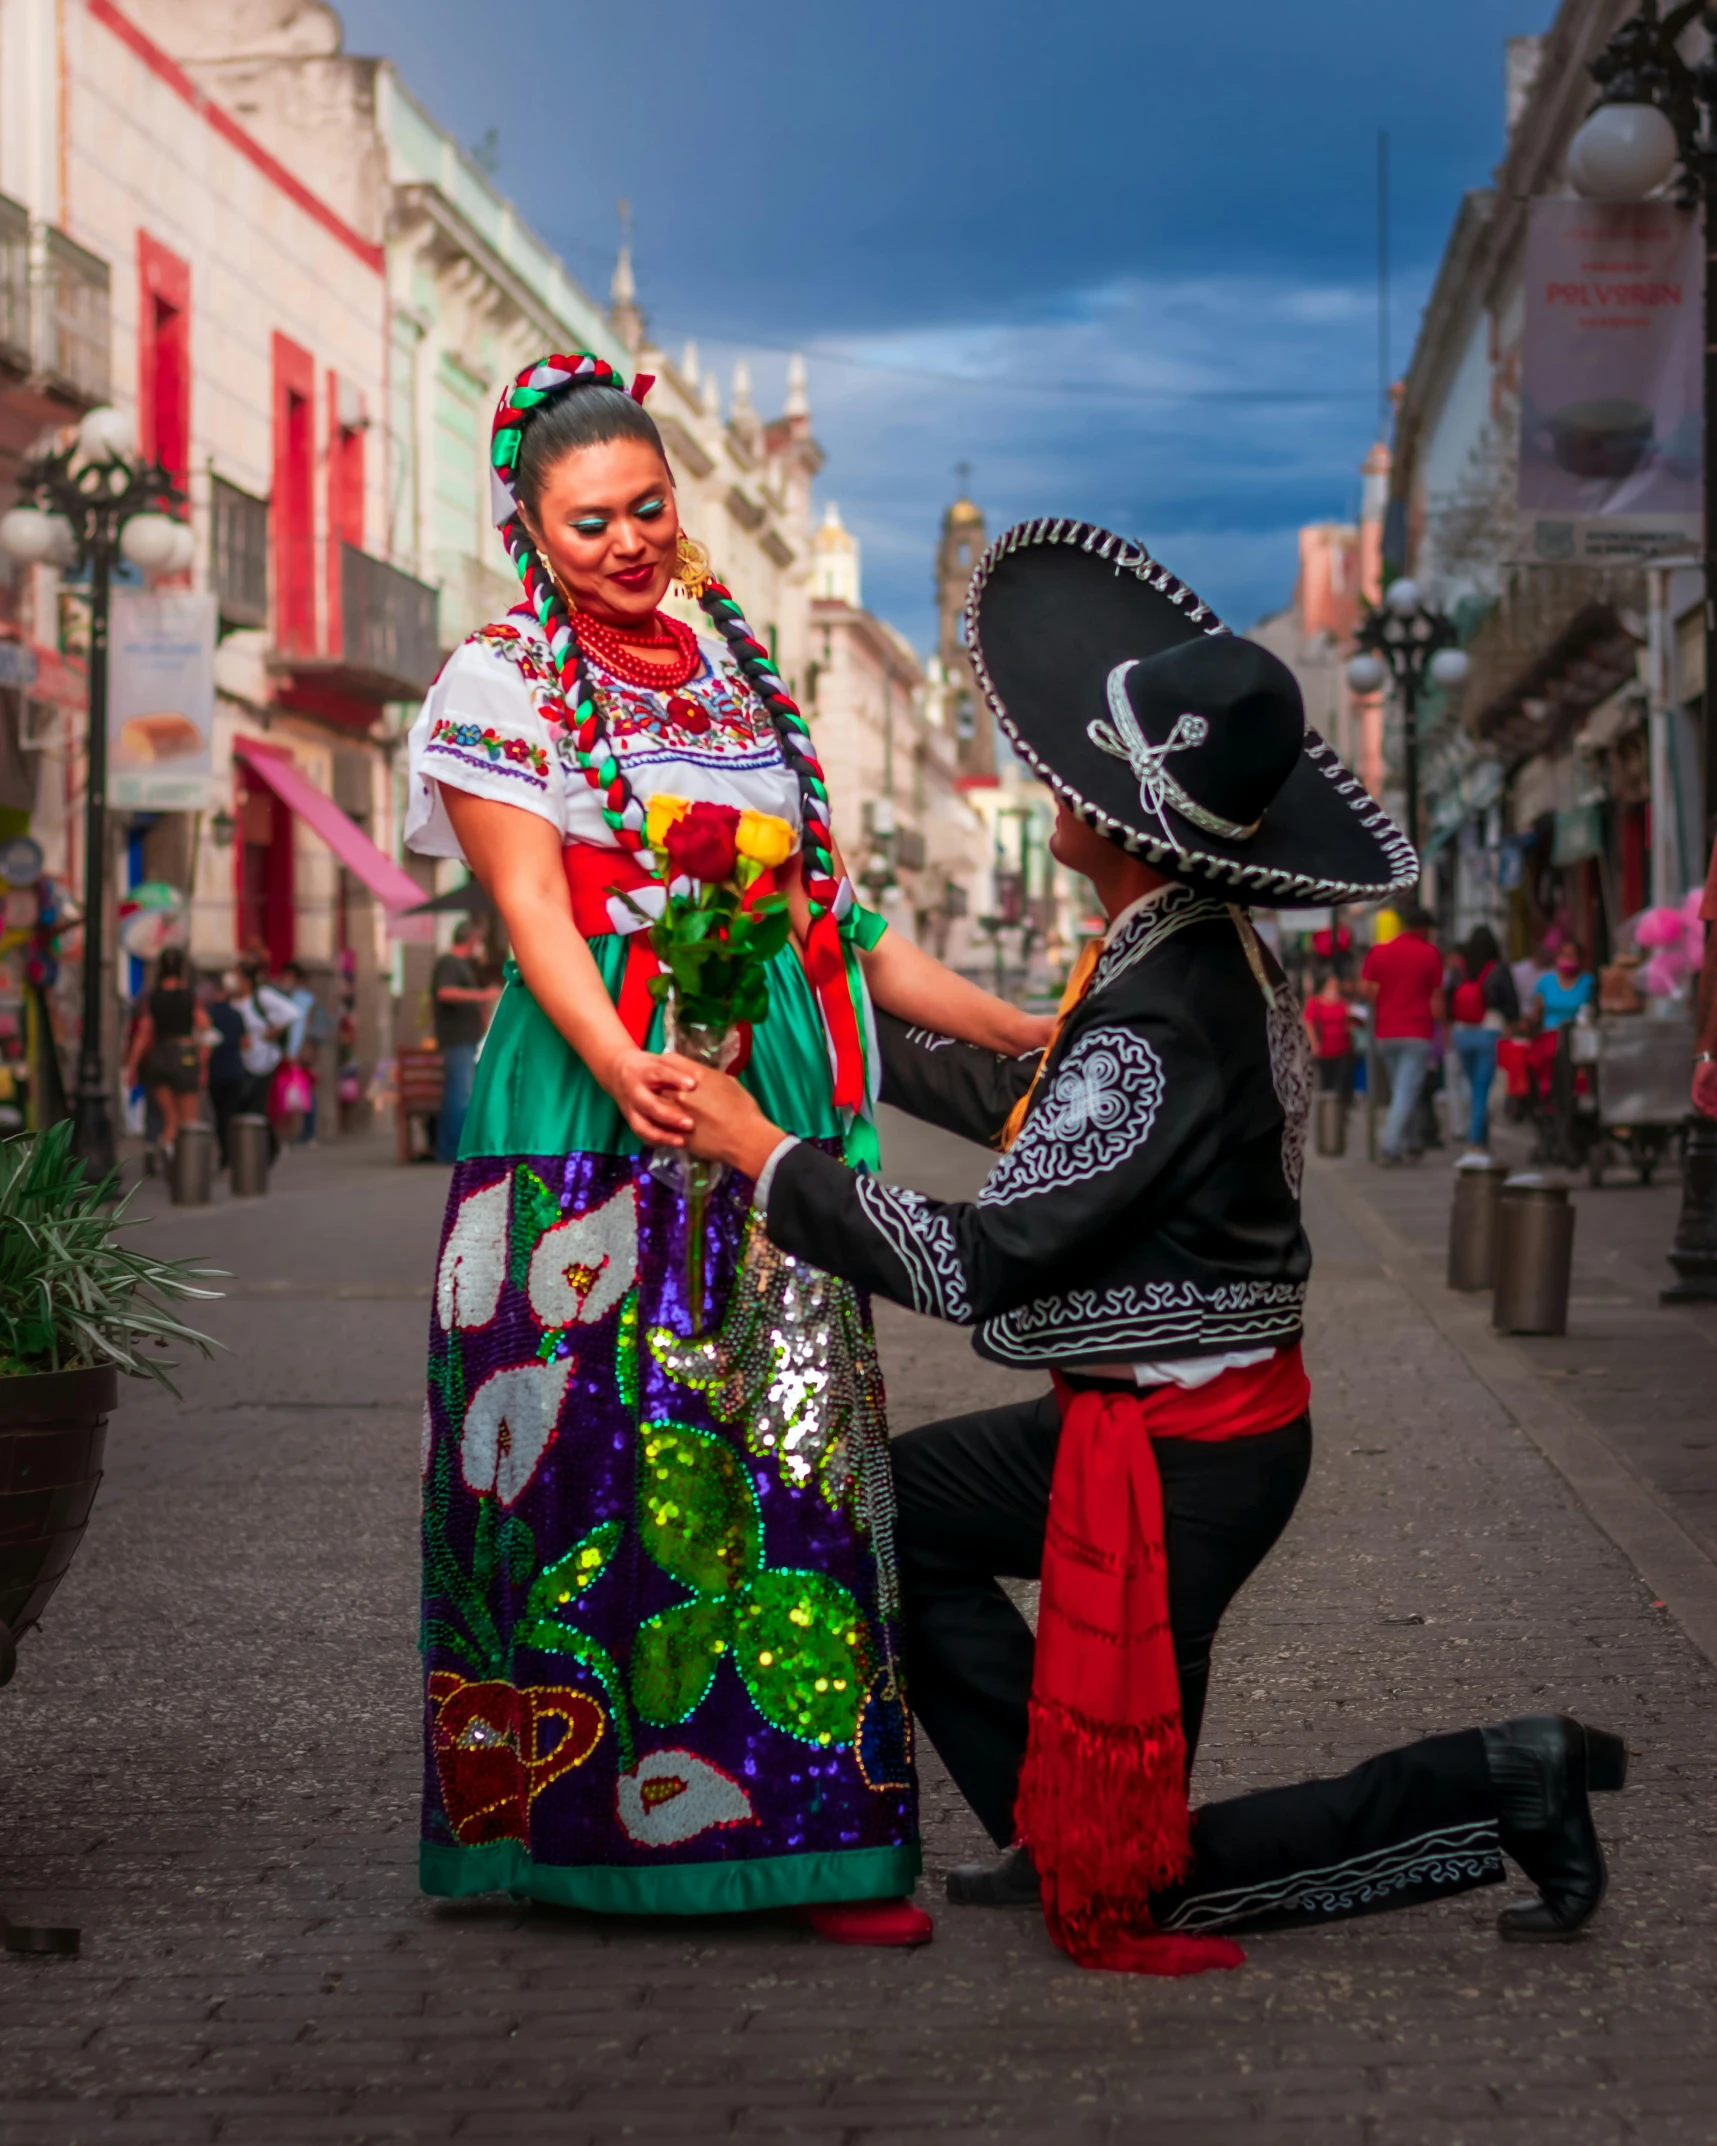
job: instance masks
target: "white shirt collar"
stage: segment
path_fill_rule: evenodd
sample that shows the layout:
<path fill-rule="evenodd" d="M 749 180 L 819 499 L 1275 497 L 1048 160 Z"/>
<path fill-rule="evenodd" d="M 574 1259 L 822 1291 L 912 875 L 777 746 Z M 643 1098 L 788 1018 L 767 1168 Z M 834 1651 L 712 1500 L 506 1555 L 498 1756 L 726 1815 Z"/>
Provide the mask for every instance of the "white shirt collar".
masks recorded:
<path fill-rule="evenodd" d="M 1157 902 L 1176 890 L 1180 883 L 1170 882 L 1151 890 L 1139 897 L 1110 920 L 1105 935 L 1105 944 L 1111 942 L 1121 930 L 1127 924 L 1147 907 Z"/>

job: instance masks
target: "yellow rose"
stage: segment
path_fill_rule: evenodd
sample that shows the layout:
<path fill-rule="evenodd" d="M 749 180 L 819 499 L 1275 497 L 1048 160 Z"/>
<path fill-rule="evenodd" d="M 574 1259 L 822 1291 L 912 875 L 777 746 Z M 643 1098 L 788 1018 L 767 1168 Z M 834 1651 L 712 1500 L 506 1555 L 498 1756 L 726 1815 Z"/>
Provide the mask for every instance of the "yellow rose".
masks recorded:
<path fill-rule="evenodd" d="M 736 834 L 736 845 L 739 855 L 766 868 L 782 865 L 794 851 L 796 839 L 791 825 L 783 819 L 748 809 L 741 813 Z"/>
<path fill-rule="evenodd" d="M 662 848 L 668 830 L 685 816 L 689 809 L 690 801 L 670 794 L 658 793 L 648 800 L 646 815 L 646 840 L 652 848 Z"/>

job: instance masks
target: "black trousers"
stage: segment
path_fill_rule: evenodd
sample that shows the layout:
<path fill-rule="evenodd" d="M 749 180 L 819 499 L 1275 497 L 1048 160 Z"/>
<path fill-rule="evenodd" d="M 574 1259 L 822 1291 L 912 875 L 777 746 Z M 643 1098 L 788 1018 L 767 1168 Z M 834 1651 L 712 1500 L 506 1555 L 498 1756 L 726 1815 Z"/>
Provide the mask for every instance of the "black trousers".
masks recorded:
<path fill-rule="evenodd" d="M 921 1727 L 998 1846 L 1013 1839 L 1013 1806 L 1026 1743 L 1034 1639 L 998 1579 L 1038 1577 L 1061 1417 L 1053 1395 L 1040 1400 L 951 1419 L 904 1435 L 893 1442 L 908 1687 Z M 1158 1901 L 1157 1922 L 1171 1928 L 1270 1927 L 1364 1913 L 1498 1881 L 1503 1874 L 1495 1801 L 1478 1732 L 1474 1729 L 1383 1754 L 1337 1780 L 1311 1782 L 1205 1805 L 1194 1815 L 1194 1866 L 1186 1883 Z M 1202 1724 L 1213 1641 L 1228 1604 L 1279 1537 L 1299 1499 L 1311 1464 L 1310 1418 L 1274 1432 L 1220 1443 L 1160 1439 L 1155 1447 L 1163 1492 L 1170 1617 L 1190 1765 Z"/>

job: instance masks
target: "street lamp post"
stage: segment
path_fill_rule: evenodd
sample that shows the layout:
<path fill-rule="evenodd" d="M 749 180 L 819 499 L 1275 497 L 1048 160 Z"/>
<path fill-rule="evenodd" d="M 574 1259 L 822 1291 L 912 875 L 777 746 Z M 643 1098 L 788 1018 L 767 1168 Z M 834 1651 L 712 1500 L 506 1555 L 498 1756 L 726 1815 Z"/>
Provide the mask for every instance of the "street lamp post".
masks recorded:
<path fill-rule="evenodd" d="M 1717 196 L 1717 7 L 1706 0 L 1684 0 L 1660 17 L 1656 0 L 1645 0 L 1639 13 L 1621 26 L 1589 68 L 1599 90 L 1598 102 L 1570 145 L 1567 173 L 1578 193 L 1597 200 L 1634 201 L 1663 188 L 1681 164 L 1680 199 L 1701 213 L 1704 245 L 1703 498 L 1704 640 L 1702 831 L 1707 853 L 1717 826 L 1717 249 L 1717 222 L 1711 207 Z M 1669 1259 L 1679 1278 L 1663 1294 L 1666 1302 L 1717 1301 L 1717 1121 L 1690 1109 L 1684 1129 L 1682 1206 Z M 1679 54 L 1678 41 L 1697 18 L 1711 41 L 1705 56 L 1692 66 Z M 1706 962 L 1717 958 L 1707 932 Z"/>
<path fill-rule="evenodd" d="M 1355 693 L 1370 694 L 1392 681 L 1400 700 L 1403 718 L 1403 769 L 1406 831 L 1417 852 L 1421 845 L 1417 716 L 1420 699 L 1428 682 L 1449 690 L 1459 686 L 1469 673 L 1469 658 L 1458 647 L 1455 623 L 1444 613 L 1424 603 L 1418 583 L 1401 576 L 1388 585 L 1382 605 L 1368 610 L 1355 635 L 1356 653 L 1347 665 L 1347 681 Z"/>
<path fill-rule="evenodd" d="M 89 647 L 82 1014 L 73 1120 L 73 1147 L 93 1177 L 105 1176 L 115 1161 L 114 1135 L 102 1046 L 105 907 L 108 647 L 110 596 L 114 565 L 122 556 L 151 576 L 181 570 L 190 564 L 194 545 L 187 525 L 162 509 L 180 506 L 185 496 L 162 465 L 140 462 L 131 452 L 129 424 L 118 411 L 103 406 L 86 414 L 74 442 L 28 458 L 18 473 L 19 503 L 0 519 L 0 547 L 22 563 L 89 567 L 91 607 Z"/>

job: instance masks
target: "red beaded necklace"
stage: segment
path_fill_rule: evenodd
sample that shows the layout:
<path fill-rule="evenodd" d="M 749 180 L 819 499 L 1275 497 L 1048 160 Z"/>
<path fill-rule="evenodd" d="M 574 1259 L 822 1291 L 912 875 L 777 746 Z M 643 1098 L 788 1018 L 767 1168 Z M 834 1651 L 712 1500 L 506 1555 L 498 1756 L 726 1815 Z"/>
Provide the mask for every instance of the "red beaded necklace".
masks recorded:
<path fill-rule="evenodd" d="M 669 694 L 684 686 L 701 666 L 702 657 L 693 628 L 658 611 L 640 627 L 619 627 L 596 619 L 582 611 L 574 614 L 573 622 L 582 651 L 606 670 L 624 682 Z M 674 650 L 676 661 L 654 664 L 633 652 L 642 649 Z"/>

